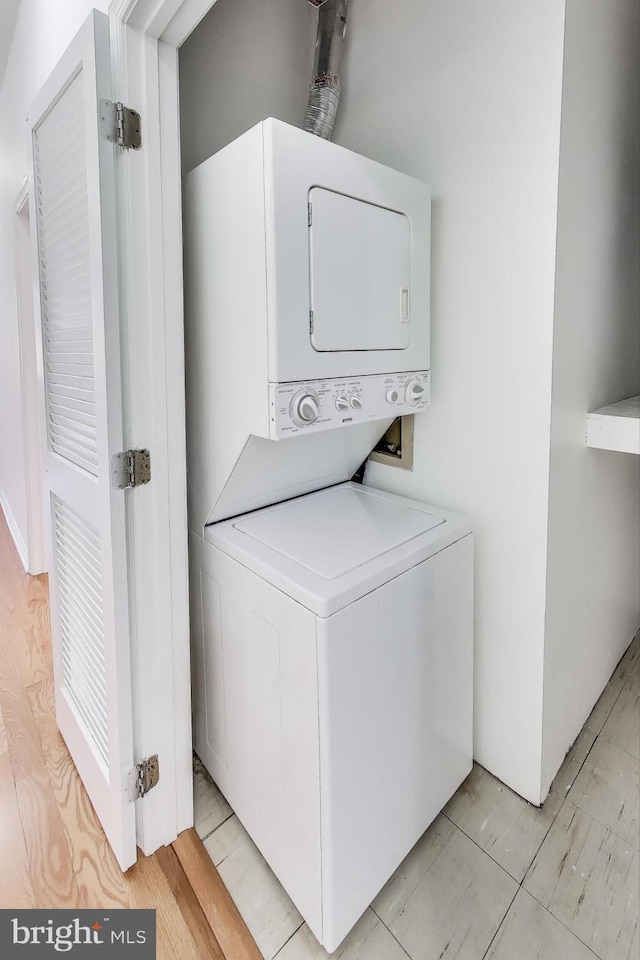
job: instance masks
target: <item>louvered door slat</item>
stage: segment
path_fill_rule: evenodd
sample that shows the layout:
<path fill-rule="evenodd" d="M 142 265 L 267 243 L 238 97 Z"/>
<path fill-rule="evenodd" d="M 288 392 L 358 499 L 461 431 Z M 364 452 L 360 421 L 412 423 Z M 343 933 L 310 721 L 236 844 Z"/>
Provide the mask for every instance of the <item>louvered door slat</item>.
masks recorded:
<path fill-rule="evenodd" d="M 82 211 L 86 204 L 86 183 L 77 180 L 74 169 L 57 174 L 54 170 L 40 167 L 40 175 L 43 180 L 54 180 L 60 192 L 56 199 L 51 199 L 45 206 L 40 205 L 39 218 L 47 230 L 47 242 L 53 243 L 63 237 L 87 233 L 87 224 L 77 217 L 82 215 Z"/>
<path fill-rule="evenodd" d="M 106 744 L 108 741 L 103 731 L 107 721 L 107 715 L 102 704 L 105 696 L 105 689 L 104 684 L 97 683 L 95 674 L 96 666 L 90 666 L 88 670 L 86 662 L 73 655 L 66 649 L 62 655 L 67 664 L 73 663 L 75 672 L 82 677 L 83 687 L 91 691 L 94 702 L 93 709 L 86 715 L 85 722 L 97 733 L 97 738 Z M 73 616 L 69 617 L 64 607 L 61 611 L 61 616 L 70 630 L 85 630 L 81 624 L 79 627 Z M 104 670 L 104 665 L 100 669 Z"/>
<path fill-rule="evenodd" d="M 95 412 L 95 398 L 91 391 L 83 387 L 80 381 L 76 382 L 77 378 L 65 378 L 65 382 L 58 383 L 58 378 L 50 377 L 50 391 L 51 403 L 67 405 L 72 408 L 89 412 Z"/>
<path fill-rule="evenodd" d="M 55 377 L 50 375 L 51 393 L 60 396 L 69 396 L 84 399 L 88 402 L 95 404 L 95 395 L 90 388 L 85 386 L 83 378 L 72 376 L 60 375 Z"/>
<path fill-rule="evenodd" d="M 96 650 L 104 660 L 104 652 L 101 639 L 102 633 L 96 627 L 102 612 L 102 583 L 96 578 L 95 557 L 91 557 L 86 551 L 80 552 L 66 530 L 57 548 L 60 561 L 60 576 L 68 585 L 69 589 L 61 599 L 61 603 L 66 604 L 69 608 L 69 596 L 74 600 L 77 610 L 77 618 L 82 620 L 96 645 Z M 58 516 L 58 529 L 62 530 L 65 522 Z"/>
<path fill-rule="evenodd" d="M 67 426 L 60 418 L 52 417 L 52 422 L 60 436 L 65 437 L 69 443 L 75 444 L 83 450 L 90 451 L 94 450 L 97 446 L 96 441 L 89 436 L 82 434 L 81 430 L 86 430 L 89 434 L 95 431 L 93 426 L 89 427 L 85 424 L 75 424 L 71 427 Z"/>
<path fill-rule="evenodd" d="M 68 318 L 63 324 L 48 324 L 48 337 L 51 344 L 58 343 L 63 343 L 69 340 L 73 342 L 78 337 L 80 342 L 91 341 L 91 328 L 87 326 L 81 326 L 82 322 L 81 318 Z"/>
<path fill-rule="evenodd" d="M 86 413 L 66 407 L 61 407 L 52 403 L 52 418 L 62 427 L 67 426 L 69 421 L 76 423 L 79 430 L 81 426 L 85 430 L 90 429 L 95 431 L 96 423 L 96 419 L 95 415 Z"/>
<path fill-rule="evenodd" d="M 53 501 L 56 556 L 56 568 L 58 572 L 58 597 L 62 615 L 60 621 L 62 628 L 61 646 L 65 668 L 65 685 L 83 722 L 91 732 L 95 746 L 103 762 L 108 765 L 108 743 L 106 681 L 103 668 L 100 663 L 104 664 L 104 633 L 102 595 L 97 593 L 96 585 L 101 584 L 101 561 L 98 535 L 73 511 L 54 496 Z M 85 547 L 81 550 L 70 532 L 75 529 L 81 530 L 85 535 Z M 96 652 L 100 654 L 101 661 L 96 658 L 86 639 L 87 629 L 91 632 Z M 89 697 L 87 682 L 83 677 L 90 679 L 93 692 Z"/>
<path fill-rule="evenodd" d="M 62 297 L 68 300 L 69 306 L 64 308 L 63 319 L 85 316 L 85 324 L 90 319 L 91 307 L 91 294 L 89 280 L 84 276 L 83 267 L 74 260 L 69 266 L 58 265 L 58 275 L 52 274 L 43 275 L 43 292 L 50 301 Z M 56 310 L 52 314 L 56 316 Z"/>
<path fill-rule="evenodd" d="M 92 609 L 80 604 L 71 605 L 63 596 L 60 602 L 61 612 L 65 613 L 74 623 L 83 637 L 83 641 L 86 645 L 85 656 L 88 661 L 99 664 L 101 671 L 104 667 L 105 661 L 102 649 L 103 643 L 102 637 L 96 633 L 93 618 L 99 616 L 100 608 Z M 61 578 L 68 587 L 75 582 L 77 571 L 71 570 L 61 573 Z M 77 600 L 87 602 L 82 591 L 78 591 Z"/>
<path fill-rule="evenodd" d="M 89 222 L 86 163 L 84 159 L 84 126 L 77 121 L 83 110 L 83 87 L 81 73 L 72 82 L 64 94 L 38 128 L 34 137 L 37 200 L 39 209 L 38 236 L 41 265 L 42 312 L 44 324 L 45 384 L 49 441 L 56 453 L 95 476 L 98 462 L 96 425 L 87 430 L 87 424 L 70 416 L 64 424 L 52 414 L 51 380 L 55 383 L 57 396 L 65 395 L 60 375 L 80 377 L 88 399 L 95 400 L 93 353 L 93 335 L 87 340 L 87 328 L 91 329 Z M 64 350 L 48 335 L 54 324 L 66 324 L 69 335 Z M 68 321 L 80 317 L 77 340 L 72 335 L 73 324 Z M 73 187 L 72 203 L 68 202 L 67 191 Z"/>
<path fill-rule="evenodd" d="M 62 355 L 72 356 L 76 357 L 81 356 L 89 357 L 93 361 L 92 340 L 77 339 L 75 340 L 52 340 L 50 339 L 50 355 L 58 358 Z"/>
<path fill-rule="evenodd" d="M 81 265 L 82 255 L 86 248 L 89 236 L 83 225 L 70 221 L 61 224 L 52 219 L 47 225 L 47 218 L 43 217 L 40 222 L 44 230 L 48 230 L 42 241 L 42 253 L 47 259 L 43 271 L 43 279 L 46 287 L 47 279 L 52 280 L 67 267 L 76 268 Z M 80 207 L 75 211 L 76 215 L 81 215 L 83 209 Z M 63 185 L 55 184 L 56 189 L 64 189 Z M 65 217 L 69 216 L 69 212 L 65 211 Z"/>
<path fill-rule="evenodd" d="M 95 707 L 90 711 L 86 709 L 87 704 L 94 704 L 99 699 L 101 692 L 96 689 L 84 670 L 82 664 L 75 658 L 66 653 L 63 656 L 63 662 L 68 673 L 73 679 L 76 691 L 71 700 L 82 715 L 82 721 L 91 735 L 92 739 L 95 744 L 102 763 L 106 763 L 104 759 L 108 754 L 108 742 L 104 734 L 106 719 Z"/>
<path fill-rule="evenodd" d="M 95 551 L 87 541 L 83 540 L 81 534 L 76 534 L 69 525 L 66 532 L 66 541 L 59 545 L 59 550 L 67 559 L 69 567 L 75 569 L 80 564 L 79 571 L 82 575 L 78 585 L 78 590 L 82 591 L 88 603 L 94 603 L 97 614 L 100 610 L 102 602 L 102 583 L 100 578 L 96 578 L 95 572 L 92 567 L 92 558 Z"/>
<path fill-rule="evenodd" d="M 86 645 L 84 656 L 88 663 L 93 665 L 93 671 L 99 673 L 105 671 L 105 660 L 99 656 L 101 638 L 94 635 L 91 624 L 87 622 L 87 617 L 82 612 L 78 606 L 70 607 L 67 601 L 63 598 L 60 603 L 60 615 L 68 621 L 72 629 L 83 636 L 83 640 Z M 66 585 L 69 578 L 63 577 Z"/>
<path fill-rule="evenodd" d="M 84 349 L 86 352 L 86 343 L 83 345 L 73 342 L 62 348 L 56 345 L 54 350 L 50 350 L 50 357 L 51 363 L 80 365 L 93 367 L 93 353 L 80 352 Z M 77 348 L 75 351 L 73 347 Z"/>
<path fill-rule="evenodd" d="M 83 672 L 74 658 L 68 654 L 63 654 L 62 660 L 65 670 L 68 683 L 73 684 L 74 693 L 69 696 L 70 703 L 74 706 L 79 723 L 84 727 L 86 737 L 93 743 L 96 756 L 99 757 L 99 762 L 106 767 L 105 759 L 108 755 L 108 741 L 105 737 L 104 726 L 98 714 L 94 714 L 87 707 L 96 699 L 90 687 L 86 682 Z"/>
<path fill-rule="evenodd" d="M 88 400 L 84 400 L 80 397 L 63 394 L 61 397 L 53 388 L 51 391 L 51 409 L 62 413 L 66 410 L 75 410 L 79 418 L 84 416 L 91 417 L 95 420 L 96 412 L 95 404 Z M 71 386 L 66 389 L 71 390 Z"/>
<path fill-rule="evenodd" d="M 64 375 L 73 376 L 85 381 L 86 385 L 85 389 L 91 389 L 91 385 L 94 381 L 94 370 L 93 365 L 77 363 L 61 363 L 49 358 L 47 365 L 47 371 L 54 375 Z"/>
<path fill-rule="evenodd" d="M 87 677 L 82 665 L 72 656 L 65 654 L 62 659 L 68 674 L 73 677 L 75 692 L 72 701 L 83 717 L 82 721 L 90 733 L 102 763 L 108 754 L 108 742 L 104 736 L 105 719 L 95 708 L 90 711 L 86 709 L 87 705 L 95 702 L 99 698 L 100 693 Z"/>
<path fill-rule="evenodd" d="M 51 418 L 61 432 L 66 430 L 71 434 L 79 433 L 83 429 L 88 434 L 95 431 L 95 423 L 86 423 L 82 421 L 78 423 L 69 420 L 69 418 L 54 414 Z M 87 435 L 87 446 L 91 447 L 93 442 Z"/>
<path fill-rule="evenodd" d="M 72 210 L 76 204 L 82 204 L 84 201 L 84 186 L 82 182 L 78 183 L 72 179 L 67 190 L 66 196 L 60 198 L 57 202 L 53 202 L 48 205 L 47 212 L 47 216 L 55 215 L 58 211 L 58 207 L 66 206 L 67 211 Z"/>
<path fill-rule="evenodd" d="M 58 132 L 58 137 L 37 141 L 35 145 L 35 150 L 39 165 L 45 168 L 52 168 L 56 169 L 60 166 L 64 166 L 67 158 L 68 143 L 73 140 L 77 133 L 78 123 L 78 117 L 71 109 L 58 114 L 56 128 Z"/>
<path fill-rule="evenodd" d="M 89 618 L 86 623 L 87 630 L 92 633 L 92 624 L 91 617 L 100 615 L 102 608 L 102 599 L 101 592 L 96 593 L 96 584 L 88 585 L 89 577 L 79 564 L 79 560 L 74 561 L 69 554 L 69 550 L 61 550 L 59 555 L 64 558 L 66 566 L 60 575 L 67 579 L 76 578 L 80 573 L 80 579 L 77 584 L 77 596 L 82 599 L 83 605 L 78 615 L 81 619 L 85 619 L 82 612 L 86 607 Z M 99 637 L 96 636 L 97 649 L 100 650 Z"/>
<path fill-rule="evenodd" d="M 51 451 L 64 459 L 68 460 L 79 466 L 84 468 L 87 473 L 90 474 L 94 465 L 92 461 L 87 459 L 82 456 L 81 451 L 74 449 L 73 452 L 74 456 L 72 461 L 69 455 L 69 451 L 67 447 L 58 447 L 57 441 L 51 444 Z"/>
<path fill-rule="evenodd" d="M 60 615 L 68 621 L 72 629 L 82 635 L 86 643 L 85 658 L 92 666 L 93 672 L 99 674 L 105 670 L 105 662 L 104 657 L 100 657 L 100 638 L 93 634 L 91 625 L 78 607 L 71 607 L 63 597 L 60 604 Z M 69 580 L 65 577 L 65 584 Z"/>
<path fill-rule="evenodd" d="M 82 663 L 87 665 L 82 667 L 86 672 L 88 678 L 97 691 L 102 691 L 104 686 L 99 676 L 105 672 L 105 660 L 99 656 L 98 647 L 99 640 L 95 638 L 84 617 L 80 614 L 77 607 L 69 607 L 66 601 L 62 600 L 60 606 L 60 614 L 68 624 L 68 629 L 79 632 L 86 640 L 86 646 Z M 99 698 L 96 702 L 96 711 L 106 719 Z M 64 656 L 69 655 L 65 650 Z"/>
<path fill-rule="evenodd" d="M 66 421 L 72 414 L 72 419 L 81 424 L 92 425 L 95 431 L 96 419 L 94 412 L 85 412 L 76 405 L 75 407 L 70 405 L 68 399 L 64 405 L 58 404 L 52 401 L 51 406 L 52 416 L 62 418 Z"/>
<path fill-rule="evenodd" d="M 47 324 L 46 334 L 52 350 L 56 349 L 56 344 L 71 344 L 77 342 L 88 344 L 92 342 L 91 330 L 88 324 L 89 317 L 81 309 L 66 316 L 64 322 Z"/>
<path fill-rule="evenodd" d="M 54 312 L 59 311 L 64 304 L 65 317 L 63 322 L 78 325 L 81 321 L 86 325 L 90 318 L 90 291 L 83 279 L 78 273 L 69 271 L 64 277 L 64 283 L 72 286 L 70 291 L 61 285 L 56 286 L 52 284 L 43 286 L 43 293 L 50 305 L 50 310 Z M 48 330 L 52 332 L 59 328 L 59 324 L 47 323 Z"/>

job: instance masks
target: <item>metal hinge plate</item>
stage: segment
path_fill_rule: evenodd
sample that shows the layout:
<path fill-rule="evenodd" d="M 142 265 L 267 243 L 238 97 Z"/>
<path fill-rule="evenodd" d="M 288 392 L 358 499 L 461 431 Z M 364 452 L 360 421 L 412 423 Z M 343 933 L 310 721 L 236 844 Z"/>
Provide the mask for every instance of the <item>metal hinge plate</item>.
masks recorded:
<path fill-rule="evenodd" d="M 147 483 L 151 480 L 150 453 L 146 448 L 140 450 L 128 450 L 115 454 L 112 458 L 112 485 L 118 489 L 125 489 L 137 487 Z"/>
<path fill-rule="evenodd" d="M 310 310 L 309 317 L 309 321 L 310 333 L 313 334 L 314 330 L 314 314 L 313 310 Z"/>
<path fill-rule="evenodd" d="M 312 203 L 308 201 L 308 226 L 311 227 L 312 225 Z"/>
<path fill-rule="evenodd" d="M 153 755 L 143 760 L 134 767 L 129 775 L 129 781 L 127 787 L 127 793 L 129 802 L 133 802 L 144 797 L 159 782 L 159 762 L 158 755 Z"/>
<path fill-rule="evenodd" d="M 141 118 L 138 112 L 125 106 L 120 102 L 115 102 L 101 98 L 99 106 L 99 122 L 101 135 L 107 140 L 127 149 L 139 150 L 142 144 L 141 137 Z"/>

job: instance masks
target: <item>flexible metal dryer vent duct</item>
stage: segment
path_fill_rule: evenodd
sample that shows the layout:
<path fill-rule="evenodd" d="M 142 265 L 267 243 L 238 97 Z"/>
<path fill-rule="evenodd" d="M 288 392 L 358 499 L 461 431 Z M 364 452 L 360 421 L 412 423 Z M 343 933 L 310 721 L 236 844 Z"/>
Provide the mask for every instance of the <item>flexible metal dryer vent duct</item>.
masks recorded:
<path fill-rule="evenodd" d="M 340 97 L 340 82 L 339 69 L 341 64 L 346 26 L 347 0 L 326 0 L 320 3 L 316 0 L 309 0 L 313 6 L 319 6 L 313 77 L 303 124 L 304 130 L 326 139 L 331 140 Z"/>

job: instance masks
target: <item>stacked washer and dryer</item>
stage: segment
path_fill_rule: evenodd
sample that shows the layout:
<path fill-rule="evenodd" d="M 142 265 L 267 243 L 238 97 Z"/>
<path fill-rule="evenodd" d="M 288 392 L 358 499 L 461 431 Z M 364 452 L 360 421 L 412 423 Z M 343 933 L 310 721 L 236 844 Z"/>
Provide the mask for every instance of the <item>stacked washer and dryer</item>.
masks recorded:
<path fill-rule="evenodd" d="M 472 768 L 472 533 L 466 518 L 349 481 L 394 417 L 429 409 L 429 280 L 430 192 L 425 184 L 273 118 L 259 124 L 191 172 L 185 179 L 185 244 L 188 442 L 194 727 L 194 748 L 321 944 L 333 952 Z"/>

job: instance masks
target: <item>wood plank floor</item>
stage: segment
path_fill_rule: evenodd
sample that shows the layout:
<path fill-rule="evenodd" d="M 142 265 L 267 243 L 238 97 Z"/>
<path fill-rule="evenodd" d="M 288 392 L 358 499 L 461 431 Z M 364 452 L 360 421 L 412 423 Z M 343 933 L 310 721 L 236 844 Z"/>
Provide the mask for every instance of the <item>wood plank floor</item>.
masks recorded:
<path fill-rule="evenodd" d="M 41 907 L 136 907 L 157 909 L 158 960 L 259 960 L 260 954 L 194 830 L 184 833 L 173 847 L 163 848 L 151 857 L 140 856 L 138 863 L 123 876 L 108 843 L 55 722 L 47 577 L 26 576 L 19 561 L 3 515 L 0 510 L 0 863 L 0 908 Z"/>

